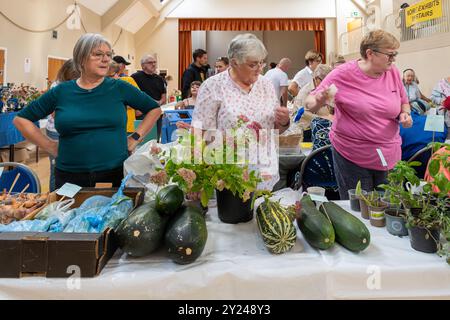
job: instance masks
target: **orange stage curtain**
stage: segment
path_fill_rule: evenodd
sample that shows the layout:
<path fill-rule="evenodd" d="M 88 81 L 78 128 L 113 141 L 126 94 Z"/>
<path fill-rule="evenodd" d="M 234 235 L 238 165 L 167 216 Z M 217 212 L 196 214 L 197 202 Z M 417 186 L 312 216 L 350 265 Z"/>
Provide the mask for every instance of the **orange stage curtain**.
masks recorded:
<path fill-rule="evenodd" d="M 325 19 L 179 19 L 179 87 L 181 87 L 181 79 L 183 73 L 192 61 L 192 48 L 191 31 L 197 30 L 208 31 L 315 31 L 315 49 L 323 54 L 325 64 L 326 55 L 325 50 Z"/>
<path fill-rule="evenodd" d="M 191 31 L 180 31 L 179 34 L 179 78 L 178 87 L 181 88 L 181 81 L 183 73 L 188 67 L 191 64 L 192 60 L 192 46 Z"/>
<path fill-rule="evenodd" d="M 217 31 L 325 31 L 325 19 L 179 19 L 179 31 L 194 31 L 192 30 Z"/>
<path fill-rule="evenodd" d="M 324 64 L 326 63 L 326 59 L 325 40 L 325 32 L 323 31 L 315 31 L 315 38 L 314 36 L 315 44 L 315 50 L 321 53 L 322 53 L 323 58 L 323 62 Z"/>

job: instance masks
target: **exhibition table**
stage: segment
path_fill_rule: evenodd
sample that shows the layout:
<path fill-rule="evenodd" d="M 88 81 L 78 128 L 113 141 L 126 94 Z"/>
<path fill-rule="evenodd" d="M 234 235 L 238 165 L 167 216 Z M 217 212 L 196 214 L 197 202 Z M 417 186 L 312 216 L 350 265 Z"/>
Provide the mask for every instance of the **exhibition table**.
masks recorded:
<path fill-rule="evenodd" d="M 78 279 L 75 275 L 67 279 L 28 278 L 16 279 L 0 279 L 0 299 L 262 299 L 399 299 L 403 298 L 450 299 L 450 266 L 436 254 L 428 254 L 415 251 L 411 248 L 408 237 L 401 238 L 390 235 L 385 228 L 374 228 L 364 219 L 371 233 L 371 244 L 364 252 L 352 253 L 336 243 L 332 249 L 325 251 L 316 250 L 308 245 L 299 231 L 296 245 L 290 252 L 280 255 L 272 255 L 265 249 L 255 221 L 237 225 L 227 225 L 218 220 L 216 208 L 211 208 L 207 214 L 208 240 L 202 256 L 191 265 L 175 265 L 161 252 L 135 260 L 118 250 L 98 277 Z M 348 201 L 337 201 L 345 209 L 350 210 Z"/>

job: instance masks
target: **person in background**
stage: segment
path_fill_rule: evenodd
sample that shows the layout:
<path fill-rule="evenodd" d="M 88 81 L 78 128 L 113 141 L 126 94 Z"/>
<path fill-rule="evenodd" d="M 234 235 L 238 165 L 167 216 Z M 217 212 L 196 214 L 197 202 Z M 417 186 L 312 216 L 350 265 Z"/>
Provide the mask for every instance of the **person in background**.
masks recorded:
<path fill-rule="evenodd" d="M 194 109 L 196 102 L 199 89 L 201 85 L 201 82 L 197 81 L 195 81 L 191 83 L 190 92 L 190 94 L 188 98 L 183 100 L 178 103 L 175 107 L 176 110 L 185 109 Z"/>
<path fill-rule="evenodd" d="M 288 88 L 289 92 L 292 96 L 292 97 L 296 97 L 302 87 L 311 82 L 313 78 L 312 75 L 317 66 L 322 63 L 322 54 L 314 50 L 309 50 L 305 56 L 305 61 L 306 67 L 299 71 L 294 77 L 291 83 Z"/>
<path fill-rule="evenodd" d="M 289 81 L 287 73 L 291 65 L 291 60 L 288 58 L 282 58 L 276 68 L 270 70 L 263 76 L 268 79 L 272 82 L 277 96 L 280 101 L 282 106 L 287 106 L 288 94 L 287 87 L 288 89 L 288 81 Z"/>
<path fill-rule="evenodd" d="M 415 80 L 416 76 L 413 69 L 407 69 L 403 71 L 403 82 L 411 108 L 411 110 L 415 111 L 419 114 L 423 114 L 430 109 L 429 103 L 433 101 L 422 94 Z"/>
<path fill-rule="evenodd" d="M 424 130 L 427 117 L 426 115 L 422 115 L 412 109 L 411 115 L 413 122 L 412 127 L 408 128 L 404 128 L 400 126 L 400 134 L 402 141 L 401 147 L 402 153 L 401 159 L 407 161 L 417 152 L 425 147 L 434 140 L 434 142 L 445 142 L 449 130 L 444 126 L 444 132 L 438 132 L 426 131 Z M 425 166 L 415 167 L 418 176 L 423 178 L 426 167 Z M 417 160 L 423 164 L 428 161 L 427 154 L 422 155 Z"/>
<path fill-rule="evenodd" d="M 56 81 L 52 84 L 51 88 L 55 88 L 59 84 L 68 81 L 76 79 L 81 75 L 76 69 L 74 64 L 73 59 L 68 59 L 62 66 L 58 72 L 56 79 Z M 55 127 L 54 118 L 54 114 L 50 114 L 47 119 L 46 133 L 48 138 L 55 141 L 59 141 L 59 135 Z M 51 154 L 49 154 L 50 170 L 49 189 L 52 193 L 55 189 L 55 157 Z"/>
<path fill-rule="evenodd" d="M 337 54 L 336 59 L 332 64 L 332 69 L 333 69 L 341 65 L 346 63 L 346 61 L 344 57 L 345 56 L 339 55 L 338 56 Z"/>
<path fill-rule="evenodd" d="M 121 56 L 114 56 L 113 61 L 117 63 L 118 64 L 120 68 L 119 73 L 119 77 L 123 77 L 127 76 L 126 69 L 127 66 L 131 64 L 131 63 L 127 61 Z"/>
<path fill-rule="evenodd" d="M 142 70 L 135 73 L 131 76 L 135 81 L 138 85 L 141 90 L 147 94 L 152 98 L 158 102 L 159 106 L 166 104 L 167 100 L 167 91 L 165 83 L 163 78 L 157 74 L 157 59 L 152 55 L 149 54 L 142 57 L 141 62 L 141 66 Z M 162 117 L 160 117 L 157 122 L 157 136 L 158 142 L 161 136 L 162 126 Z M 142 120 L 145 116 L 145 114 L 138 114 L 137 112 L 136 117 L 137 120 Z"/>
<path fill-rule="evenodd" d="M 119 77 L 120 70 L 120 66 L 114 61 L 113 60 L 110 64 L 108 73 L 108 77 L 125 81 L 129 83 L 135 87 L 139 89 L 139 87 L 133 78 L 128 76 L 124 77 Z M 135 128 L 134 121 L 136 120 L 135 111 L 134 109 L 128 106 L 127 107 L 127 134 L 131 134 L 134 132 Z"/>
<path fill-rule="evenodd" d="M 333 163 L 341 200 L 348 200 L 348 190 L 356 187 L 357 183 L 361 180 L 362 188 L 367 191 L 373 190 L 379 185 L 386 182 L 387 174 L 401 158 L 401 139 L 399 133 L 399 124 L 406 128 L 411 127 L 412 123 L 410 106 L 402 83 L 400 74 L 394 63 L 400 43 L 393 35 L 382 30 L 376 30 L 368 33 L 363 39 L 360 45 L 360 51 L 361 59 L 348 62 L 333 70 L 310 95 L 306 100 L 305 107 L 313 112 L 325 105 L 335 102 L 335 115 L 330 134 L 333 157 Z M 333 92 L 333 87 L 337 87 L 337 92 Z"/>
<path fill-rule="evenodd" d="M 272 61 L 269 65 L 269 70 L 273 69 L 277 67 L 277 63 L 273 62 Z"/>
<path fill-rule="evenodd" d="M 445 119 L 446 126 L 450 128 L 450 108 L 447 108 L 445 102 L 450 96 L 450 77 L 441 79 L 438 83 L 433 89 L 431 97 L 432 102 L 437 106 L 440 106 L 438 110 L 438 114 L 444 115 Z M 447 104 L 449 103 L 447 100 Z"/>
<path fill-rule="evenodd" d="M 295 123 L 297 131 L 303 133 L 303 142 L 313 142 L 313 146 L 318 146 L 318 143 L 314 144 L 314 141 L 319 141 L 318 137 L 316 140 L 313 135 L 317 132 L 317 137 L 325 130 L 318 130 L 319 126 L 323 128 L 331 126 L 331 106 L 324 106 L 314 113 L 306 108 L 305 109 L 303 114 L 299 121 Z M 291 118 L 295 119 L 299 110 L 305 106 L 305 101 L 307 97 L 315 88 L 319 86 L 322 81 L 332 70 L 328 65 L 320 64 L 315 69 L 313 73 L 313 80 L 302 88 L 293 101 L 293 107 L 291 111 Z M 322 118 L 324 120 L 317 120 L 315 123 L 316 127 L 313 131 L 312 120 L 318 117 Z M 328 133 L 327 136 L 322 138 L 321 140 L 328 139 Z"/>
<path fill-rule="evenodd" d="M 190 97 L 179 102 L 175 107 L 176 110 L 190 109 L 191 110 L 195 108 L 195 106 L 197 99 L 198 92 L 201 85 L 200 81 L 195 81 L 191 83 L 190 96 Z M 176 124 L 177 128 L 190 129 L 191 125 L 187 123 L 182 121 L 178 121 Z"/>
<path fill-rule="evenodd" d="M 182 98 L 184 99 L 189 96 L 190 84 L 194 81 L 198 81 L 202 82 L 206 80 L 207 76 L 207 73 L 204 67 L 208 65 L 208 59 L 207 52 L 202 49 L 196 49 L 193 53 L 193 62 L 184 72 L 182 78 L 182 85 L 181 83 L 182 91 Z"/>
<path fill-rule="evenodd" d="M 222 72 L 226 70 L 229 66 L 229 59 L 226 57 L 220 57 L 216 60 L 215 65 L 215 74 L 221 73 Z"/>
<path fill-rule="evenodd" d="M 101 34 L 85 34 L 77 42 L 73 51 L 73 58 L 76 69 L 81 73 L 77 80 L 67 81 L 50 90 L 18 113 L 14 120 L 14 124 L 25 138 L 56 157 L 55 180 L 55 187 L 59 188 L 67 182 L 84 187 L 94 187 L 98 183 L 110 183 L 115 187 L 119 187 L 123 178 L 123 163 L 154 125 L 161 113 L 158 103 L 135 87 L 123 81 L 118 81 L 107 77 L 112 55 L 111 45 Z M 46 117 L 55 111 L 55 126 L 60 136 L 59 143 L 44 136 L 34 122 Z M 126 132 L 126 105 L 140 110 L 147 115 L 134 133 L 127 137 Z"/>
<path fill-rule="evenodd" d="M 219 130 L 223 132 L 234 127 L 240 117 L 245 115 L 250 122 L 257 122 L 263 130 L 278 129 L 282 132 L 289 128 L 290 122 L 288 109 L 280 105 L 271 82 L 260 74 L 265 65 L 264 60 L 268 54 L 263 44 L 254 34 L 242 34 L 235 37 L 229 45 L 228 54 L 230 65 L 226 72 L 220 73 L 208 79 L 201 85 L 193 115 L 193 123 L 200 123 L 203 130 Z M 257 165 L 251 169 L 259 172 L 265 181 L 258 188 L 271 190 L 279 179 L 278 166 L 278 156 L 275 161 L 269 159 L 270 164 L 264 167 Z"/>

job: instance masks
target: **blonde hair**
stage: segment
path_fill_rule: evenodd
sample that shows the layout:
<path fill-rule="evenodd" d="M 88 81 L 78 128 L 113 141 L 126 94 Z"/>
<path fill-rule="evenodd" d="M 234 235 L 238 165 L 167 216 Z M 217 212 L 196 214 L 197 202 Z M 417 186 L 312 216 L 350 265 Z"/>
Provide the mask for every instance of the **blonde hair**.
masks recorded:
<path fill-rule="evenodd" d="M 370 49 L 374 50 L 385 49 L 397 49 L 400 47 L 400 43 L 396 37 L 390 33 L 380 29 L 378 30 L 372 31 L 367 35 L 363 39 L 360 45 L 360 53 L 362 58 L 367 59 L 367 50 Z"/>

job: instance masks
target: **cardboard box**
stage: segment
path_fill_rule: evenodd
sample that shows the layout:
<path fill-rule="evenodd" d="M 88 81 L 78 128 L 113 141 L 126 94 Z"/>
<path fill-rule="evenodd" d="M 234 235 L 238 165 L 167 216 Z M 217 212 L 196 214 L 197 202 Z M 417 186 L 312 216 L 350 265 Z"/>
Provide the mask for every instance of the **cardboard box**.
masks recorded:
<path fill-rule="evenodd" d="M 93 277 L 99 274 L 118 247 L 114 230 L 108 229 L 101 233 L 46 233 L 26 232 L 0 233 L 0 277 L 7 278 L 17 278 L 29 276 L 42 276 L 52 278 L 65 278 L 77 274 L 81 277 Z M 78 207 L 88 198 L 95 195 L 102 195 L 110 197 L 117 192 L 117 188 L 113 189 L 105 189 L 83 188 L 75 197 L 75 203 L 73 207 Z M 143 203 L 145 188 L 126 188 L 123 193 L 133 199 L 136 207 Z M 61 197 L 51 193 L 51 201 L 56 201 Z"/>

